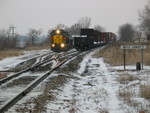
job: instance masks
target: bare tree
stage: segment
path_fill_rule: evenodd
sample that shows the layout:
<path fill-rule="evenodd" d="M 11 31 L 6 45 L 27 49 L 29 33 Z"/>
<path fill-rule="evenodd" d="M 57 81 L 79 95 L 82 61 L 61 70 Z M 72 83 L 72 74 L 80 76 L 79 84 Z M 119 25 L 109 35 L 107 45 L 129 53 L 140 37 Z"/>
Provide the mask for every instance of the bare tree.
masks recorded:
<path fill-rule="evenodd" d="M 125 24 L 119 27 L 120 40 L 123 41 L 130 42 L 128 41 L 133 41 L 135 30 L 134 32 L 134 28 L 131 24 L 127 23 L 128 24 Z"/>
<path fill-rule="evenodd" d="M 63 24 L 59 24 L 54 28 L 57 29 L 67 29 L 67 27 Z"/>
<path fill-rule="evenodd" d="M 79 19 L 78 22 L 78 23 L 81 27 L 82 28 L 89 28 L 89 27 L 91 24 L 91 18 L 87 17 L 83 17 Z"/>
<path fill-rule="evenodd" d="M 105 28 L 99 25 L 97 25 L 93 27 L 95 28 L 93 29 L 100 31 L 100 32 L 104 32 L 105 30 Z"/>
<path fill-rule="evenodd" d="M 139 26 L 136 26 L 134 30 L 135 30 L 134 35 L 134 39 L 139 42 L 142 40 L 142 33 L 140 29 L 139 30 Z"/>
<path fill-rule="evenodd" d="M 145 9 L 141 11 L 139 11 L 139 18 L 141 30 L 145 32 L 146 34 L 150 34 L 150 1 L 145 7 Z"/>
<path fill-rule="evenodd" d="M 17 36 L 19 35 L 11 36 L 10 29 L 6 30 L 1 30 L 0 33 L 0 49 L 4 49 L 9 48 L 7 49 L 12 48 L 16 48 L 16 47 L 18 43 Z"/>
<path fill-rule="evenodd" d="M 72 25 L 70 29 L 71 30 L 69 30 L 72 35 L 79 35 L 80 33 L 81 26 L 77 23 L 73 25 Z"/>
<path fill-rule="evenodd" d="M 42 31 L 41 29 L 38 30 L 34 29 L 30 29 L 28 33 L 29 37 L 30 35 L 31 41 L 31 45 L 34 46 L 35 44 L 35 42 L 36 38 L 37 38 L 41 35 Z"/>
<path fill-rule="evenodd" d="M 5 36 L 7 36 L 5 30 L 1 30 L 0 33 L 0 48 L 1 50 L 5 48 L 6 45 L 3 43 L 7 42 L 5 41 L 7 37 Z"/>

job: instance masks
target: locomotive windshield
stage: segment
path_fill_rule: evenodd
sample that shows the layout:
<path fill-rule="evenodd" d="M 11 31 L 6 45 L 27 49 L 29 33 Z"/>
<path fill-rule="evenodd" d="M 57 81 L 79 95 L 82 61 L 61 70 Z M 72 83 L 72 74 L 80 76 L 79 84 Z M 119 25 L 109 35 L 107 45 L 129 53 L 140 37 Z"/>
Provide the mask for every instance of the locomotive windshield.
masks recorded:
<path fill-rule="evenodd" d="M 63 30 L 58 29 L 53 31 L 52 30 L 51 36 L 56 35 L 63 35 Z"/>

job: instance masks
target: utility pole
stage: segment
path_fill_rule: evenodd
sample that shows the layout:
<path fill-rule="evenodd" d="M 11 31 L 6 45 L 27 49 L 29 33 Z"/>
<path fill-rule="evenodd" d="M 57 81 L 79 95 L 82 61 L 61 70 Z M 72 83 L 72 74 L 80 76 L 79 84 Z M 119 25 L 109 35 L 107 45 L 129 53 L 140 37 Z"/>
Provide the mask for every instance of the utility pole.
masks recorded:
<path fill-rule="evenodd" d="M 9 42 L 8 45 L 9 47 L 14 48 L 16 47 L 17 43 L 17 36 L 15 32 L 15 28 L 17 27 L 11 26 L 9 28 L 8 41 Z"/>
<path fill-rule="evenodd" d="M 16 37 L 15 28 L 17 27 L 11 26 L 10 27 L 10 32 L 8 33 L 10 33 L 12 38 L 15 38 Z"/>

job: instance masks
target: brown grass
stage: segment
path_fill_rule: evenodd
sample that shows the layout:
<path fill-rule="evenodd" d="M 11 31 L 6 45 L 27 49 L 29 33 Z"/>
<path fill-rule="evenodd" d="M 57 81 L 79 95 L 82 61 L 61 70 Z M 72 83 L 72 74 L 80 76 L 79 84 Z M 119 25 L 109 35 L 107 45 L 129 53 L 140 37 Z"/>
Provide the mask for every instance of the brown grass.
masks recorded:
<path fill-rule="evenodd" d="M 0 73 L 0 79 L 4 78 L 8 75 L 5 74 Z"/>
<path fill-rule="evenodd" d="M 4 58 L 16 56 L 24 54 L 23 53 L 23 51 L 22 50 L 10 49 L 11 50 L 6 50 L 0 51 L 0 60 L 4 59 Z"/>
<path fill-rule="evenodd" d="M 119 83 L 124 84 L 129 83 L 127 82 L 131 82 L 138 79 L 139 78 L 132 76 L 134 75 L 128 74 L 127 74 L 123 73 L 125 74 L 120 74 L 117 79 L 118 82 L 119 80 Z"/>
<path fill-rule="evenodd" d="M 36 50 L 49 49 L 49 46 L 36 46 L 32 47 L 28 47 L 25 49 L 12 49 L 4 50 L 0 50 L 0 60 L 4 59 L 4 58 L 16 56 L 23 55 L 23 51 L 25 50 L 29 51 L 34 50 Z"/>
<path fill-rule="evenodd" d="M 98 50 L 98 52 L 97 52 L 92 56 L 98 58 L 100 57 L 104 57 L 105 58 L 105 62 L 106 62 L 112 65 L 122 65 L 124 64 L 123 60 L 124 62 L 123 56 L 124 52 L 121 48 L 121 45 L 146 45 L 146 49 L 144 49 L 144 55 L 143 53 L 144 59 L 144 64 L 149 65 L 150 63 L 150 44 L 148 43 L 142 43 L 144 44 L 138 43 L 123 43 L 120 42 L 116 43 L 112 45 L 106 47 L 106 48 Z M 133 49 L 134 50 L 126 50 L 126 65 L 135 65 L 137 61 L 138 62 L 141 62 L 141 50 L 137 50 Z"/>
<path fill-rule="evenodd" d="M 37 50 L 46 49 L 50 49 L 50 47 L 48 46 L 32 46 L 28 47 L 24 50 Z"/>
<path fill-rule="evenodd" d="M 133 74 L 126 73 L 122 73 L 122 70 L 121 70 L 118 72 L 123 74 L 118 75 L 117 79 L 116 80 L 122 85 L 120 86 L 125 86 L 126 84 L 129 86 L 124 87 L 120 87 L 118 93 L 119 98 L 125 103 L 123 104 L 125 104 L 134 108 L 137 109 L 138 113 L 147 113 L 143 110 L 150 110 L 144 105 L 147 103 L 144 103 L 144 104 L 139 101 L 135 99 L 133 99 L 140 95 L 138 94 L 140 93 L 142 98 L 149 99 L 150 99 L 150 84 L 140 85 L 140 82 L 136 83 L 133 82 L 137 80 L 142 80 L 136 76 L 131 75 Z M 121 45 L 146 45 L 146 49 L 144 49 L 144 65 L 150 65 L 150 42 L 144 43 L 122 43 L 118 42 L 118 43 L 108 46 L 103 49 L 98 50 L 94 55 L 93 53 L 93 57 L 98 58 L 103 57 L 106 63 L 107 63 L 114 66 L 123 65 L 123 55 L 124 51 L 121 49 Z M 141 62 L 141 50 L 137 50 L 133 49 L 135 50 L 126 50 L 126 65 L 136 65 L 137 62 Z M 140 87 L 140 89 L 139 93 L 136 92 L 138 91 L 133 88 L 136 87 Z M 130 83 L 132 84 L 127 84 Z"/>
<path fill-rule="evenodd" d="M 145 98 L 146 99 L 150 99 L 150 84 L 148 82 L 147 84 L 141 85 L 140 86 L 140 91 L 141 97 Z"/>
<path fill-rule="evenodd" d="M 133 100 L 132 98 L 135 97 L 136 93 L 135 95 L 135 91 L 129 88 L 122 88 L 124 89 L 120 88 L 118 94 L 119 92 L 119 96 L 122 100 L 123 98 L 123 102 L 128 105 L 134 107 L 138 107 L 139 102 L 138 104 L 138 102 Z"/>

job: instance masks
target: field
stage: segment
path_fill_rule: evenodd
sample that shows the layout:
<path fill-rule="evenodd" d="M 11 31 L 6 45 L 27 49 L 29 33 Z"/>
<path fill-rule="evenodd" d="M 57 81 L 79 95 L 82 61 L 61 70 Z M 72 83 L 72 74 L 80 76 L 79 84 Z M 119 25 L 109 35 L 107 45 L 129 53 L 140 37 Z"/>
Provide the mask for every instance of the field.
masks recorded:
<path fill-rule="evenodd" d="M 107 47 L 104 49 L 98 51 L 100 52 L 97 52 L 95 56 L 98 57 L 103 57 L 105 58 L 105 62 L 106 62 L 112 65 L 116 66 L 123 65 L 124 63 L 124 57 L 123 59 L 124 52 L 122 48 L 121 50 L 121 45 L 146 45 L 146 49 L 143 50 L 143 58 L 144 62 L 143 60 L 144 65 L 150 65 L 150 44 L 149 42 L 145 43 L 123 43 L 119 42 L 115 44 Z M 133 50 L 129 49 L 131 50 L 126 50 L 126 64 L 129 65 L 136 65 L 137 62 L 141 62 L 142 51 L 137 49 L 131 49 Z"/>
<path fill-rule="evenodd" d="M 36 47 L 28 47 L 25 49 L 12 49 L 0 50 L 0 60 L 4 59 L 4 58 L 16 56 L 23 55 L 23 52 L 26 50 L 31 51 L 32 50 L 36 50 L 49 49 L 49 47 L 47 46 L 38 46 L 40 47 L 34 46 Z"/>
<path fill-rule="evenodd" d="M 134 113 L 134 111 L 130 110 L 133 108 L 137 110 L 138 112 L 139 113 L 149 113 L 149 109 L 147 109 L 147 106 L 149 106 L 150 93 L 149 74 L 150 73 L 149 68 L 141 71 L 136 71 L 136 62 L 141 62 L 141 50 L 137 50 L 133 49 L 134 50 L 126 50 L 126 62 L 127 66 L 131 66 L 134 67 L 134 70 L 130 68 L 129 68 L 126 70 L 117 70 L 116 68 L 117 73 L 118 73 L 116 81 L 121 84 L 119 85 L 121 86 L 118 91 L 118 98 L 124 102 L 129 108 L 128 112 Z M 92 56 L 96 58 L 103 57 L 105 62 L 111 66 L 113 67 L 122 66 L 122 68 L 124 63 L 123 60 L 124 60 L 123 57 L 124 52 L 121 48 L 121 45 L 146 45 L 146 48 L 143 52 L 144 62 L 143 62 L 145 67 L 149 67 L 150 63 L 150 44 L 149 42 L 145 43 L 120 43 L 120 42 L 113 45 L 109 46 L 104 49 L 101 49 Z M 142 103 L 140 100 L 140 99 L 143 101 Z"/>
<path fill-rule="evenodd" d="M 50 112 L 54 113 L 58 111 L 66 113 L 72 113 L 76 112 L 83 113 L 81 112 L 88 113 L 86 112 L 95 113 L 150 113 L 150 82 L 149 84 L 150 76 L 149 78 L 150 69 L 148 61 L 150 60 L 149 57 L 150 52 L 148 42 L 143 44 L 148 46 L 144 51 L 144 70 L 138 71 L 129 67 L 135 67 L 135 63 L 141 59 L 141 50 L 127 50 L 126 52 L 127 62 L 127 66 L 128 70 L 123 70 L 123 50 L 119 47 L 122 45 L 129 45 L 129 44 L 119 42 L 113 45 L 102 48 L 104 49 L 99 48 L 89 54 L 79 56 L 66 64 L 59 69 L 44 83 L 43 83 L 37 88 L 42 94 L 35 97 L 30 96 L 26 97 L 27 101 L 18 103 L 13 109 L 17 110 L 21 113 L 28 112 L 26 111 L 35 113 L 43 111 L 48 113 Z M 35 50 L 35 48 L 29 48 L 25 50 Z M 130 43 L 131 45 L 135 45 L 135 43 Z M 33 54 L 32 52 L 29 54 Z M 34 91 L 32 93 L 36 93 Z"/>
<path fill-rule="evenodd" d="M 8 50 L 1 50 L 0 53 L 0 60 L 1 60 L 8 57 L 18 56 L 23 54 L 23 51 L 22 50 L 10 49 Z"/>

